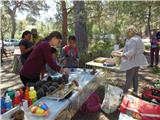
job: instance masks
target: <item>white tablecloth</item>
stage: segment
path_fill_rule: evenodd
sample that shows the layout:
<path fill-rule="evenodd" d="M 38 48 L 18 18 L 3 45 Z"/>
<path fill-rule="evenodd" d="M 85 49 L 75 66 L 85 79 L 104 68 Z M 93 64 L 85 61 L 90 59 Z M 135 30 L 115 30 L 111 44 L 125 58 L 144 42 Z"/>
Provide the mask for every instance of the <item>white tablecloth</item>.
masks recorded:
<path fill-rule="evenodd" d="M 85 73 L 82 69 L 77 69 L 76 71 L 71 73 L 70 76 L 69 80 L 72 81 L 70 80 L 76 79 L 79 83 L 79 85 L 82 90 L 81 92 L 79 91 L 74 91 L 71 97 L 67 99 L 60 101 L 53 100 L 46 97 L 41 98 L 36 104 L 43 101 L 49 106 L 49 110 L 50 112 L 48 116 L 46 117 L 40 117 L 34 116 L 31 112 L 27 110 L 25 113 L 26 115 L 26 119 L 29 120 L 64 120 L 68 120 L 72 118 L 77 111 L 86 100 L 92 92 L 93 92 L 98 88 L 99 84 L 98 79 L 96 79 L 96 75 L 97 77 L 99 73 L 98 71 L 95 75 L 91 75 L 88 69 Z"/>

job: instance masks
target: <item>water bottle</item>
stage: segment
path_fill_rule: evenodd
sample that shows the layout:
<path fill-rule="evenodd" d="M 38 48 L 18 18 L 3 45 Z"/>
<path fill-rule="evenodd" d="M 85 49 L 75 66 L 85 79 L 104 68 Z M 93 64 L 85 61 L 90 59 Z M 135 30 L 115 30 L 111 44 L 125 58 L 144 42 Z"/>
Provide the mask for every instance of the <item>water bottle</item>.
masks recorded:
<path fill-rule="evenodd" d="M 1 114 L 5 113 L 6 111 L 5 104 L 5 100 L 2 96 L 0 99 L 1 103 Z"/>
<path fill-rule="evenodd" d="M 14 107 L 19 105 L 21 102 L 20 96 L 20 92 L 18 91 L 17 90 L 16 95 L 13 100 L 13 105 Z"/>
<path fill-rule="evenodd" d="M 6 112 L 7 111 L 8 111 L 13 108 L 12 104 L 12 100 L 8 94 L 6 94 L 5 101 Z"/>
<path fill-rule="evenodd" d="M 32 101 L 33 104 L 37 99 L 37 94 L 35 90 L 34 91 L 34 87 L 30 87 L 29 96 L 29 97 Z"/>
<path fill-rule="evenodd" d="M 8 88 L 7 93 L 9 97 L 10 95 L 11 100 L 13 100 L 15 96 L 15 93 L 13 89 L 12 88 Z"/>

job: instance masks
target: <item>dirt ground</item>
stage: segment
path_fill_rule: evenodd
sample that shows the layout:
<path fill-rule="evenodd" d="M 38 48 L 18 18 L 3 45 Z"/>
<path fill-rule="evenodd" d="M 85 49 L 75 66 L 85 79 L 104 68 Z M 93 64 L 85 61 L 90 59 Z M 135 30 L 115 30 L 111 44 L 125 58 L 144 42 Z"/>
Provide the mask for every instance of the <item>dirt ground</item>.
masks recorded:
<path fill-rule="evenodd" d="M 1 82 L 0 86 L 1 92 L 5 91 L 7 88 L 11 87 L 14 89 L 16 89 L 22 86 L 22 85 L 19 79 L 19 76 L 14 74 L 12 71 L 12 66 L 13 56 L 11 56 L 7 58 L 2 59 L 5 61 L 1 64 Z M 156 68 L 151 68 L 149 67 L 145 68 L 141 68 L 139 71 L 139 92 L 141 93 L 145 87 L 152 86 L 153 82 L 154 82 L 159 79 L 160 79 L 160 66 Z M 102 111 L 98 112 L 99 113 L 94 113 L 84 114 L 79 111 L 76 114 L 72 119 L 73 120 L 118 120 L 119 113 L 118 109 L 116 112 L 110 114 L 106 114 Z M 125 81 L 125 73 L 117 72 L 111 72 L 110 75 L 109 80 L 107 77 L 106 82 L 107 85 L 108 83 L 113 85 L 118 86 L 121 88 L 123 88 Z M 96 91 L 100 97 L 101 102 L 101 104 L 104 98 L 104 92 L 105 90 L 104 85 L 106 84 L 102 84 Z"/>

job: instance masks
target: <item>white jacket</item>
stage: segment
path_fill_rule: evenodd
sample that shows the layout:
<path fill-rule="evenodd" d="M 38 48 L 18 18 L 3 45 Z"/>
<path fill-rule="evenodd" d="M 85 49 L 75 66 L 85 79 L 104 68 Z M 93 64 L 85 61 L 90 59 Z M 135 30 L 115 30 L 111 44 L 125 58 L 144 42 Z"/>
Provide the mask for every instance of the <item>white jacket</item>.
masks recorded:
<path fill-rule="evenodd" d="M 147 59 L 146 58 L 143 53 L 144 53 L 144 44 L 141 38 L 142 37 L 140 37 L 136 35 L 132 37 L 128 40 L 126 40 L 126 41 L 123 54 L 124 55 L 128 58 L 127 59 L 123 58 L 122 56 L 121 61 L 120 69 L 123 71 L 125 71 L 131 69 L 131 68 L 145 65 L 148 65 Z"/>

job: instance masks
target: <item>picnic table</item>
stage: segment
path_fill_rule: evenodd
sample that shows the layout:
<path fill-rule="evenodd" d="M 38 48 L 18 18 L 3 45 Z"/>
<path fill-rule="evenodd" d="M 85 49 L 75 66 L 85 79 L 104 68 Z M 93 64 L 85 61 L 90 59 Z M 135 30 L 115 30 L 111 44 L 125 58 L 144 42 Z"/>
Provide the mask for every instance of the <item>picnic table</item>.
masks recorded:
<path fill-rule="evenodd" d="M 100 68 L 110 71 L 113 71 L 120 72 L 120 67 L 118 66 L 106 66 L 102 64 L 104 63 L 96 62 L 93 60 L 88 62 L 87 61 L 86 65 Z M 100 58 L 104 58 L 106 57 L 102 57 Z"/>
<path fill-rule="evenodd" d="M 39 104 L 38 103 L 43 101 L 44 102 L 49 106 L 49 115 L 45 117 L 39 117 L 32 114 L 29 110 L 25 110 L 25 116 L 26 120 L 70 120 L 79 109 L 81 106 L 87 99 L 91 94 L 93 92 L 99 87 L 99 82 L 97 78 L 97 77 L 99 74 L 99 72 L 98 71 L 95 75 L 91 75 L 90 72 L 90 71 L 88 68 L 85 72 L 83 69 L 76 69 L 75 71 L 70 73 L 69 81 L 76 80 L 77 80 L 81 89 L 80 91 L 73 91 L 73 93 L 70 97 L 63 100 L 57 101 L 59 100 L 52 99 L 52 97 L 44 97 L 38 100 L 35 104 Z"/>

